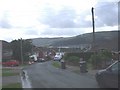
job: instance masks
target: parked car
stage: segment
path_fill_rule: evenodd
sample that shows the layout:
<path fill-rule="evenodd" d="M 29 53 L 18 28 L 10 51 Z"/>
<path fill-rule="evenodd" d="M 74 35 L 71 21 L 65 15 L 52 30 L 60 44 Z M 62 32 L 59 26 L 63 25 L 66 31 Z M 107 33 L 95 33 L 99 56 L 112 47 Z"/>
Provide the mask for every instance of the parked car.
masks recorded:
<path fill-rule="evenodd" d="M 4 61 L 3 66 L 18 66 L 19 64 L 20 63 L 16 60 L 11 60 L 9 61 L 5 62 Z"/>
<path fill-rule="evenodd" d="M 38 62 L 45 62 L 45 59 L 44 58 L 40 58 L 39 57 Z"/>
<path fill-rule="evenodd" d="M 54 61 L 60 61 L 62 59 L 62 55 L 58 53 L 57 53 L 54 58 Z"/>
<path fill-rule="evenodd" d="M 29 56 L 30 60 L 34 61 L 35 63 L 38 59 L 37 60 L 37 55 L 33 55 Z"/>
<path fill-rule="evenodd" d="M 105 69 L 101 70 L 98 71 L 95 76 L 96 77 L 96 81 L 97 81 L 99 86 L 103 88 L 118 88 L 118 77 L 120 77 L 120 61 L 117 61 L 115 62 L 111 65 Z"/>

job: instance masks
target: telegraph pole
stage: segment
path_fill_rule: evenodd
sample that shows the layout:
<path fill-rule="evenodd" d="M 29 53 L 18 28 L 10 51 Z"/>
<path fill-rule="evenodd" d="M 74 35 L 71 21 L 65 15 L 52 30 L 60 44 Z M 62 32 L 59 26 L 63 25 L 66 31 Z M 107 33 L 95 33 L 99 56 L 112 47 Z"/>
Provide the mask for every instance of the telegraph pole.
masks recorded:
<path fill-rule="evenodd" d="M 20 43 L 21 55 L 21 63 L 23 66 L 23 54 L 22 43 L 22 39 L 21 37 Z"/>
<path fill-rule="evenodd" d="M 92 48 L 95 49 L 95 27 L 94 14 L 94 10 L 93 6 L 91 10 L 92 14 L 92 20 L 93 32 L 93 38 L 92 45 L 93 43 Z"/>

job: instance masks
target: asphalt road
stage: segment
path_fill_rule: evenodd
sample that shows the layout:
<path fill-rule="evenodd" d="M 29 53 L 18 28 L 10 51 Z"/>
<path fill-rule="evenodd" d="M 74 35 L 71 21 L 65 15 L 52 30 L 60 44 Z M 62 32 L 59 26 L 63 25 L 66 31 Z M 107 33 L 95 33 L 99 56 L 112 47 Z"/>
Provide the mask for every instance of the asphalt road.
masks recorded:
<path fill-rule="evenodd" d="M 54 67 L 54 66 L 51 65 L 52 62 L 50 61 L 48 62 L 38 63 L 28 66 L 30 67 L 25 68 L 25 72 L 26 71 L 29 78 L 30 84 L 31 82 L 31 87 L 34 88 L 99 88 L 95 79 L 94 78 L 90 78 L 90 77 L 74 73 L 68 70 L 59 69 Z"/>

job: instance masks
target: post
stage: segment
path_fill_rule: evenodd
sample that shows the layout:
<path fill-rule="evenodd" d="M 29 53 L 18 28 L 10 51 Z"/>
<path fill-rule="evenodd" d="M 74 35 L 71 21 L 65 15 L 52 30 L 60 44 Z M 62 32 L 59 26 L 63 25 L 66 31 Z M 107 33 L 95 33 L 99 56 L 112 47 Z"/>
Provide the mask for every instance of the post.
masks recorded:
<path fill-rule="evenodd" d="M 20 41 L 20 42 L 21 54 L 21 63 L 23 66 L 23 55 L 22 44 L 22 37 Z"/>
<path fill-rule="evenodd" d="M 2 58 L 2 40 L 0 40 L 0 64 L 1 62 L 0 67 L 0 85 L 2 86 L 2 61 L 3 63 Z M 2 88 L 1 86 L 0 89 L 2 90 Z"/>
<path fill-rule="evenodd" d="M 61 63 L 61 67 L 62 69 L 66 69 L 66 64 L 64 60 L 62 58 Z"/>
<path fill-rule="evenodd" d="M 60 51 L 60 47 L 59 46 L 58 52 L 60 53 L 61 49 Z"/>
<path fill-rule="evenodd" d="M 92 47 L 94 50 L 95 46 L 95 28 L 94 15 L 94 10 L 93 6 L 91 10 L 92 14 L 92 20 L 93 32 L 93 42 L 92 45 L 93 43 Z"/>

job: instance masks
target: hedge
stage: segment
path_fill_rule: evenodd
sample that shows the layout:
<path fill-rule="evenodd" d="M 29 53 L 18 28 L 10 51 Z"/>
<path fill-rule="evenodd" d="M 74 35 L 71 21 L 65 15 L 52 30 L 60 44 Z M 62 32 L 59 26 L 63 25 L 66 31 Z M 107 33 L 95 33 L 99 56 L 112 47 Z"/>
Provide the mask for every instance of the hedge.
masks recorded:
<path fill-rule="evenodd" d="M 66 53 L 64 57 L 65 60 L 70 57 L 73 56 L 75 56 L 79 58 L 83 58 L 86 62 L 87 61 L 90 59 L 91 55 L 95 54 L 92 52 L 81 52 L 79 53 Z"/>

